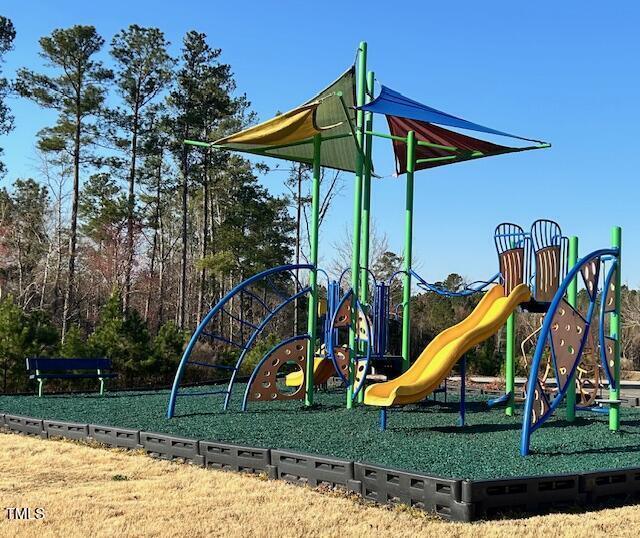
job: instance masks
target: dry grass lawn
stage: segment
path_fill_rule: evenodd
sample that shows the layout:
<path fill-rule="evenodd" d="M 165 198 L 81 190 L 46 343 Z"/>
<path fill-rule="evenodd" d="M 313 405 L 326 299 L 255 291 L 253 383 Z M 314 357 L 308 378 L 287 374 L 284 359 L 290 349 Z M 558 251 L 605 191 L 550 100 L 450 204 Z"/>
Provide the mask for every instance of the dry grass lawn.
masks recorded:
<path fill-rule="evenodd" d="M 636 506 L 584 514 L 543 516 L 526 519 L 472 524 L 448 523 L 413 511 L 372 506 L 338 495 L 321 493 L 275 481 L 154 460 L 141 454 L 96 448 L 63 441 L 46 441 L 2 432 L 0 436 L 0 536 L 77 537 L 124 536 L 241 536 L 264 537 L 313 536 L 385 537 L 444 536 L 513 536 L 518 538 L 530 536 L 638 536 L 640 532 L 640 507 Z M 7 519 L 6 507 L 43 507 L 47 516 L 41 520 L 19 521 Z"/>

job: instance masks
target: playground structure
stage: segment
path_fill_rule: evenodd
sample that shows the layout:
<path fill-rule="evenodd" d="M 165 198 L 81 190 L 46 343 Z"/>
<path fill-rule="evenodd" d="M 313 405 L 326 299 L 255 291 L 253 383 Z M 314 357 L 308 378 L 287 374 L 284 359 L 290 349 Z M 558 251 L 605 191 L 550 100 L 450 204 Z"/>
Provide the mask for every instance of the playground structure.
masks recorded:
<path fill-rule="evenodd" d="M 181 359 L 170 396 L 168 416 L 173 417 L 178 397 L 223 394 L 223 409 L 227 409 L 243 363 L 261 334 L 286 306 L 304 299 L 308 305 L 307 330 L 283 340 L 264 355 L 253 370 L 244 393 L 243 411 L 251 401 L 302 399 L 308 407 L 314 404 L 314 387 L 335 376 L 345 384 L 347 409 L 360 403 L 381 407 L 381 429 L 386 427 L 387 407 L 419 402 L 435 390 L 469 349 L 498 332 L 506 323 L 506 393 L 492 404 L 504 404 L 507 416 L 515 413 L 515 327 L 516 309 L 545 315 L 531 363 L 524 406 L 521 454 L 528 454 L 531 436 L 566 399 L 568 420 L 574 420 L 576 411 L 593 407 L 576 404 L 575 377 L 587 349 L 598 356 L 610 387 L 609 399 L 587 402 L 608 405 L 611 431 L 619 428 L 620 345 L 619 338 L 621 229 L 613 229 L 612 245 L 578 259 L 576 238 L 565 238 L 555 221 L 537 220 L 528 232 L 516 224 L 499 224 L 494 235 L 500 271 L 491 278 L 459 290 L 446 290 L 421 278 L 412 267 L 414 173 L 419 170 L 489 156 L 551 147 L 548 143 L 516 136 L 458 118 L 414 101 L 384 86 L 378 96 L 374 96 L 374 74 L 366 71 L 367 44 L 361 42 L 357 64 L 305 104 L 265 122 L 213 142 L 184 141 L 208 149 L 239 151 L 309 164 L 313 168 L 310 231 L 310 263 L 271 268 L 249 278 L 228 292 L 198 325 Z M 386 282 L 379 282 L 369 269 L 369 240 L 372 164 L 372 141 L 375 136 L 392 140 L 398 174 L 406 175 L 405 232 L 402 270 Z M 318 265 L 319 194 L 321 166 L 354 173 L 353 245 L 349 287 L 332 281 Z M 421 290 L 452 296 L 486 293 L 467 319 L 438 335 L 412 364 L 410 354 L 411 292 L 414 281 Z M 229 370 L 230 379 L 226 390 L 180 393 L 180 386 L 187 367 Z M 201 342 L 226 346 L 236 351 L 233 364 L 195 358 L 194 351 Z M 402 374 L 385 382 L 366 385 L 370 368 L 395 361 L 401 364 Z M 507 147 L 449 130 L 445 126 L 534 143 L 523 147 Z M 401 323 L 401 351 L 395 354 L 389 344 L 389 321 L 396 316 Z M 558 391 L 549 396 L 539 370 L 554 371 Z M 390 134 L 372 131 L 374 114 L 385 114 Z M 391 288 L 393 278 L 402 278 L 402 301 L 392 305 Z M 577 304 L 579 283 L 586 289 L 587 305 Z M 318 326 L 320 294 L 324 292 L 324 321 Z"/>

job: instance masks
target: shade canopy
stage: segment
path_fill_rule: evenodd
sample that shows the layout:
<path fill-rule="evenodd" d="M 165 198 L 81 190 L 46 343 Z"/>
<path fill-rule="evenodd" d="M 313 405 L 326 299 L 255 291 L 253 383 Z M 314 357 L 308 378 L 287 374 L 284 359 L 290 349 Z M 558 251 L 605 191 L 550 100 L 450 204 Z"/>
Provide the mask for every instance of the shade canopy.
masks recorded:
<path fill-rule="evenodd" d="M 316 126 L 315 119 L 316 112 L 320 102 L 316 101 L 275 117 L 267 121 L 216 141 L 216 145 L 226 145 L 241 144 L 257 146 L 267 146 L 289 144 L 310 138 L 322 130 Z"/>
<path fill-rule="evenodd" d="M 404 96 L 398 92 L 383 85 L 380 94 L 371 102 L 358 108 L 367 111 L 430 123 L 502 136 L 543 144 L 543 141 L 522 137 L 480 125 L 463 119 L 420 103 Z"/>
<path fill-rule="evenodd" d="M 392 116 L 386 116 L 391 134 L 397 137 L 406 138 L 409 131 L 414 131 L 416 140 L 451 148 L 445 149 L 440 147 L 426 146 L 418 144 L 415 148 L 415 170 L 425 169 L 473 159 L 540 148 L 542 146 L 531 146 L 519 148 L 505 146 L 485 141 L 446 129 L 429 123 Z M 393 139 L 393 145 L 396 161 L 396 172 L 401 175 L 407 171 L 407 155 L 405 142 Z"/>
<path fill-rule="evenodd" d="M 355 68 L 353 65 L 335 81 L 303 105 L 262 123 L 218 140 L 212 144 L 217 147 L 309 164 L 313 164 L 313 137 L 320 132 L 322 139 L 320 155 L 321 166 L 344 171 L 355 171 L 356 157 L 359 151 L 354 135 L 355 109 Z"/>

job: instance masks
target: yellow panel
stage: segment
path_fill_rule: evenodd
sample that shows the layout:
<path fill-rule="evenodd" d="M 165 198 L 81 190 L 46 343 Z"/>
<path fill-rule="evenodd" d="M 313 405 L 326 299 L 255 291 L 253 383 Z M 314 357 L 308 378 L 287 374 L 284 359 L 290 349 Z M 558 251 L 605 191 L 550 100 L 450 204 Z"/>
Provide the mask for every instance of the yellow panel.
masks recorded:
<path fill-rule="evenodd" d="M 314 357 L 314 385 L 324 384 L 329 378 L 337 374 L 331 360 L 320 357 Z M 291 387 L 301 386 L 304 382 L 303 374 L 300 370 L 288 374 L 285 378 L 285 385 Z"/>
<path fill-rule="evenodd" d="M 216 141 L 215 145 L 247 144 L 259 146 L 272 146 L 292 143 L 308 139 L 320 132 L 316 127 L 314 118 L 319 102 L 314 102 L 282 114 L 262 123 Z"/>
<path fill-rule="evenodd" d="M 327 312 L 327 300 L 324 298 L 320 298 L 318 304 L 318 316 L 322 316 L 326 314 Z"/>
<path fill-rule="evenodd" d="M 509 316 L 520 304 L 530 299 L 530 291 L 526 285 L 521 284 L 514 288 L 510 295 L 505 297 L 502 286 L 496 286 L 487 292 L 471 314 L 463 321 L 445 330 L 433 339 L 406 373 L 393 380 L 373 385 L 365 389 L 364 404 L 379 406 L 390 406 L 396 404 L 406 404 L 420 401 L 436 389 L 449 374 L 452 368 L 467 351 L 498 332 Z"/>

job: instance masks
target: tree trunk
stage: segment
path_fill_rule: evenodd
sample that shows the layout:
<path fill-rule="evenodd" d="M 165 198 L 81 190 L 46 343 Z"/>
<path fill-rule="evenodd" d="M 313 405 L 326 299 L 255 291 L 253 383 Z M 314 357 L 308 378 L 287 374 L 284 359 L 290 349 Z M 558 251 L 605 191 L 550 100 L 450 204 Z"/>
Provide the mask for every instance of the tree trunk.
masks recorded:
<path fill-rule="evenodd" d="M 19 237 L 16 244 L 17 250 L 18 276 L 18 297 L 24 309 L 24 303 L 23 292 L 24 294 L 23 285 L 24 273 L 22 259 L 22 245 Z"/>
<path fill-rule="evenodd" d="M 45 262 L 41 292 L 40 297 L 39 308 L 42 309 L 44 308 L 45 296 L 46 294 L 49 275 L 49 270 L 50 262 L 52 254 L 53 243 L 49 240 L 49 248 L 48 246 Z"/>
<path fill-rule="evenodd" d="M 79 191 L 80 159 L 81 129 L 80 95 L 79 90 L 76 99 L 76 115 L 73 160 L 74 175 L 72 196 L 70 233 L 68 255 L 69 255 L 67 280 L 64 300 L 61 339 L 63 343 L 66 335 L 71 310 L 73 306 L 74 298 L 73 287 L 74 287 L 77 241 L 77 226 Z"/>
<path fill-rule="evenodd" d="M 181 330 L 185 329 L 186 315 L 187 272 L 188 230 L 188 151 L 185 144 L 182 150 L 182 177 L 183 181 L 182 188 L 182 222 L 181 239 L 182 243 L 181 248 L 181 262 L 179 292 L 178 317 L 178 325 Z M 188 129 L 187 129 L 185 138 L 188 138 Z"/>
<path fill-rule="evenodd" d="M 148 325 L 149 319 L 149 315 L 151 299 L 152 295 L 153 283 L 155 268 L 156 255 L 158 242 L 158 231 L 157 224 L 153 235 L 152 250 L 149 271 L 149 278 L 147 296 L 145 303 L 144 314 L 144 320 Z"/>
<path fill-rule="evenodd" d="M 62 234 L 62 178 L 61 180 L 58 192 L 58 197 L 56 211 L 56 236 L 57 248 L 56 265 L 53 289 L 54 290 L 53 305 L 53 312 L 54 316 L 57 316 L 60 304 L 60 284 L 62 268 L 62 251 L 63 247 Z"/>
<path fill-rule="evenodd" d="M 208 217 L 209 195 L 209 182 L 208 180 L 209 166 L 208 152 L 206 151 L 204 161 L 203 180 L 202 184 L 203 198 L 202 215 L 203 213 L 201 252 L 201 260 L 204 261 L 206 257 L 208 249 L 208 236 L 209 228 Z M 201 267 L 200 276 L 198 303 L 197 322 L 199 323 L 203 314 L 204 308 L 204 302 L 206 278 L 206 268 L 203 262 Z"/>
<path fill-rule="evenodd" d="M 132 269 L 134 258 L 134 221 L 135 199 L 135 186 L 136 170 L 137 148 L 139 113 L 139 107 L 137 102 L 134 109 L 132 130 L 131 149 L 131 160 L 128 190 L 127 217 L 127 261 L 125 265 L 125 281 L 123 303 L 123 310 L 126 311 L 130 307 L 131 281 Z"/>
<path fill-rule="evenodd" d="M 159 299 L 158 303 L 158 326 L 161 327 L 164 323 L 164 314 L 165 280 L 165 265 L 166 261 L 165 240 L 163 233 L 162 226 L 161 224 L 159 235 L 160 242 L 159 247 L 159 255 L 160 263 L 158 279 L 158 295 Z"/>

